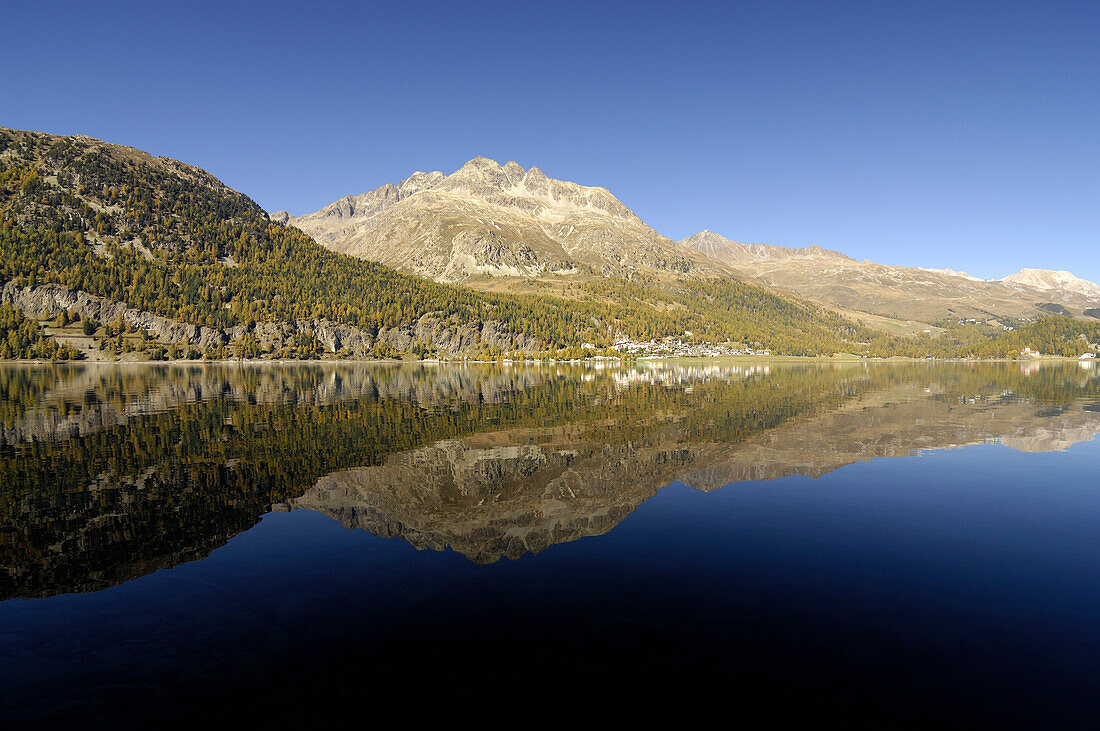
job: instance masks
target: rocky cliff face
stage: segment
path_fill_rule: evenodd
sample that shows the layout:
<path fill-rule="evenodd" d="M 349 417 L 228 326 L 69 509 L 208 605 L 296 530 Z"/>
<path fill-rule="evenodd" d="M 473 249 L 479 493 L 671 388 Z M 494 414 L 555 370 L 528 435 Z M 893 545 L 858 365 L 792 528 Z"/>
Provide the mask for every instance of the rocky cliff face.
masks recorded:
<path fill-rule="evenodd" d="M 225 331 L 219 329 L 183 323 L 129 307 L 122 303 L 93 295 L 83 291 L 74 291 L 58 285 L 20 286 L 9 280 L 0 289 L 0 301 L 15 306 L 32 318 L 54 318 L 64 310 L 79 314 L 82 319 L 89 319 L 101 323 L 113 322 L 121 319 L 134 327 L 152 332 L 163 342 L 176 342 L 190 344 L 202 349 L 227 343 L 230 338 L 243 333 L 245 328 L 236 328 Z"/>
<path fill-rule="evenodd" d="M 513 161 L 503 165 L 479 156 L 450 175 L 419 172 L 397 185 L 389 184 L 359 196 L 347 196 L 314 213 L 298 217 L 280 214 L 276 217 L 298 227 L 329 248 L 444 282 L 461 282 L 488 277 L 574 277 L 581 274 L 629 277 L 642 273 L 677 276 L 713 273 L 722 269 L 716 262 L 687 251 L 649 227 L 607 190 L 549 178 L 535 166 L 526 170 Z"/>
<path fill-rule="evenodd" d="M 328 353 L 342 352 L 352 358 L 370 358 L 376 343 L 381 343 L 400 353 L 410 352 L 417 342 L 445 357 L 459 357 L 478 352 L 487 347 L 494 347 L 502 351 L 539 351 L 543 346 L 532 337 L 512 332 L 498 321 L 467 321 L 428 315 L 407 326 L 369 330 L 316 319 L 285 322 L 262 322 L 221 329 L 183 323 L 129 307 L 125 304 L 55 285 L 21 286 L 9 281 L 0 288 L 0 302 L 12 304 L 32 318 L 52 318 L 66 310 L 100 323 L 114 322 L 120 319 L 138 329 L 150 332 L 161 342 L 191 345 L 200 350 L 227 344 L 251 331 L 265 350 L 273 351 L 292 343 L 296 336 L 310 334 L 317 338 Z"/>

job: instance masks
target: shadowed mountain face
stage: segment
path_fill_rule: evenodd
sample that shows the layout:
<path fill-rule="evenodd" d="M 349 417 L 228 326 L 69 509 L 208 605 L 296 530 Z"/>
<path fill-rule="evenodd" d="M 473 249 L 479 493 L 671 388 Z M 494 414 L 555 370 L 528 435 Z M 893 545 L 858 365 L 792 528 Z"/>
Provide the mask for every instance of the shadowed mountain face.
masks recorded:
<path fill-rule="evenodd" d="M 1080 315 L 1083 310 L 1100 303 L 1100 287 L 1067 273 L 1025 269 L 1002 280 L 982 280 L 959 272 L 884 265 L 868 261 L 859 262 L 840 253 L 816 246 L 797 248 L 735 242 L 705 230 L 681 241 L 685 248 L 707 254 L 765 285 L 827 305 L 892 317 L 930 322 L 946 318 L 1037 317 L 1051 312 L 1039 305 L 1050 303 L 1070 307 L 1069 314 Z"/>
<path fill-rule="evenodd" d="M 298 227 L 329 248 L 444 282 L 457 282 L 500 277 L 573 279 L 591 273 L 630 278 L 639 273 L 674 276 L 724 273 L 724 267 L 716 261 L 685 250 L 649 227 L 607 190 L 549 178 L 535 166 L 525 170 L 514 161 L 503 165 L 479 156 L 450 175 L 417 172 L 397 185 L 389 184 L 358 196 L 347 196 L 314 213 L 294 218 L 281 211 L 271 217 Z"/>
<path fill-rule="evenodd" d="M 272 510 L 317 510 L 351 527 L 405 540 L 420 549 L 458 551 L 476 563 L 491 563 L 611 530 L 644 501 L 675 480 L 705 491 L 738 482 L 799 475 L 815 477 L 853 462 L 973 444 L 996 443 L 1031 452 L 1063 449 L 1100 433 L 1100 374 L 1093 367 L 1001 364 L 974 366 L 658 366 L 608 369 L 459 367 L 55 368 L 0 368 L 0 486 L 0 598 L 95 590 L 203 556 Z"/>

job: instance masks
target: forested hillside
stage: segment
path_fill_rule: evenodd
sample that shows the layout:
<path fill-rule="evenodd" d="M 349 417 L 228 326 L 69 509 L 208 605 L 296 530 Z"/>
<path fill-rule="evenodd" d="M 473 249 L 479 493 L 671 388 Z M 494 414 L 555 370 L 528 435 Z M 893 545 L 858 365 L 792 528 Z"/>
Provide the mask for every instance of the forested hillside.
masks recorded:
<path fill-rule="evenodd" d="M 79 353 L 68 344 L 60 344 L 46 337 L 37 323 L 28 319 L 18 310 L 5 303 L 0 303 L 0 359 L 26 359 L 69 360 L 79 358 Z"/>

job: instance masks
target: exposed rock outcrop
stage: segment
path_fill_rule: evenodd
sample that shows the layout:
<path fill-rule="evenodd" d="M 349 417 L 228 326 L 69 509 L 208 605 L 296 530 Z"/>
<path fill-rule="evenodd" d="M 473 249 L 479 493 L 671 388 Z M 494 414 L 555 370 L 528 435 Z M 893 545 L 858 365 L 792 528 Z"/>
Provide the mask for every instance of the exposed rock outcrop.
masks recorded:
<path fill-rule="evenodd" d="M 296 336 L 311 333 L 322 343 L 327 353 L 343 352 L 351 357 L 370 357 L 376 343 L 382 343 L 398 353 L 411 352 L 417 344 L 446 357 L 462 357 L 492 346 L 501 351 L 539 351 L 543 346 L 536 340 L 523 334 L 514 333 L 498 321 L 462 321 L 427 314 L 410 326 L 369 330 L 318 320 L 255 323 L 251 330 L 265 350 L 272 351 L 292 342 Z M 187 344 L 202 350 L 227 344 L 250 331 L 248 326 L 240 325 L 224 329 L 182 323 L 81 291 L 74 291 L 58 285 L 19 286 L 9 280 L 0 290 L 0 301 L 11 304 L 33 318 L 51 318 L 66 310 L 101 323 L 122 320 L 135 328 L 148 331 L 162 342 Z"/>
<path fill-rule="evenodd" d="M 182 342 L 205 348 L 225 344 L 230 338 L 245 331 L 228 331 L 183 323 L 129 307 L 122 303 L 113 301 L 81 291 L 75 291 L 53 284 L 20 287 L 9 280 L 0 291 L 0 301 L 13 305 L 29 316 L 37 318 L 53 318 L 63 310 L 79 314 L 82 319 L 89 319 L 102 323 L 113 322 L 120 319 L 137 328 L 150 331 L 160 340 L 167 342 Z"/>

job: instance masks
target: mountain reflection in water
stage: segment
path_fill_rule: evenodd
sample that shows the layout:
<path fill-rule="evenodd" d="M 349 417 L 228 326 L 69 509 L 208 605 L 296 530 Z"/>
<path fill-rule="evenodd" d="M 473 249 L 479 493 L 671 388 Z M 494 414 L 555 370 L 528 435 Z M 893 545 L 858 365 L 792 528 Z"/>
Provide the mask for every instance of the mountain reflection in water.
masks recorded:
<path fill-rule="evenodd" d="M 643 502 L 674 481 L 706 492 L 733 483 L 799 475 L 817 477 L 855 462 L 973 444 L 995 443 L 1030 452 L 1063 450 L 1100 432 L 1100 376 L 1096 369 L 1071 364 L 794 364 L 582 366 L 324 366 L 0 367 L 0 599 L 94 591 L 205 556 L 273 511 L 313 510 L 354 528 L 407 541 L 419 549 L 453 549 L 477 564 L 488 564 L 612 530 Z"/>

